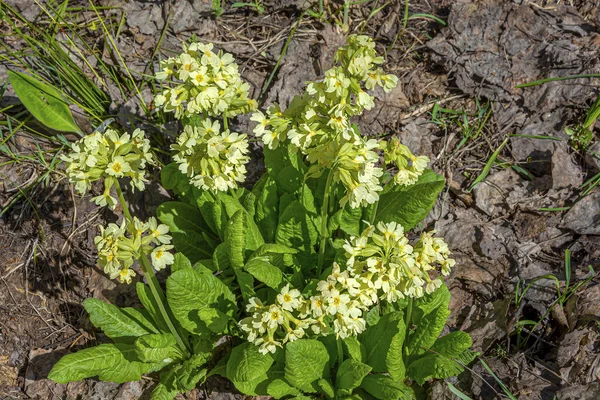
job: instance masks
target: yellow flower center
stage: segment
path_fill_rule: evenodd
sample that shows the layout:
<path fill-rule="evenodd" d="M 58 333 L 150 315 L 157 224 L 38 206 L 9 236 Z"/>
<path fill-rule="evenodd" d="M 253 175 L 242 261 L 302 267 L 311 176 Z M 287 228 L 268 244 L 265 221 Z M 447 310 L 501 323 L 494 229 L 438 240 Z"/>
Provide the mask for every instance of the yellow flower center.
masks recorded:
<path fill-rule="evenodd" d="M 283 299 L 285 303 L 290 302 L 292 301 L 292 297 L 288 294 L 284 294 Z"/>
<path fill-rule="evenodd" d="M 183 65 L 183 69 L 189 71 L 190 71 L 192 67 L 191 64 L 192 63 L 187 63 Z"/>
<path fill-rule="evenodd" d="M 119 173 L 121 172 L 123 168 L 121 164 L 117 162 L 116 162 L 114 163 L 113 164 L 112 169 L 115 173 Z"/>
<path fill-rule="evenodd" d="M 163 255 L 163 250 L 158 250 L 155 255 L 156 259 L 158 259 L 162 257 Z"/>
<path fill-rule="evenodd" d="M 341 303 L 341 299 L 339 297 L 335 297 L 333 300 L 334 307 L 335 306 L 339 306 Z"/>
<path fill-rule="evenodd" d="M 279 312 L 277 311 L 273 311 L 275 312 L 271 312 L 270 317 L 273 320 L 278 320 L 280 316 Z"/>

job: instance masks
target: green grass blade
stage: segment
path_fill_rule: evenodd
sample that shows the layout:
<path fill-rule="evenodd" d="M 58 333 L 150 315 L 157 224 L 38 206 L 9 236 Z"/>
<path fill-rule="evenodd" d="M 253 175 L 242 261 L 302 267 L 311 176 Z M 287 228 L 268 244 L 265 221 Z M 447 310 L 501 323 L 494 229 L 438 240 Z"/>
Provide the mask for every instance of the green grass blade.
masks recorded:
<path fill-rule="evenodd" d="M 474 187 L 485 179 L 489 173 L 494 162 L 499 155 L 501 151 L 508 142 L 509 138 L 506 138 L 499 147 L 492 155 L 486 164 L 480 175 L 476 178 L 472 185 L 468 188 L 467 192 L 471 192 L 474 188 Z"/>

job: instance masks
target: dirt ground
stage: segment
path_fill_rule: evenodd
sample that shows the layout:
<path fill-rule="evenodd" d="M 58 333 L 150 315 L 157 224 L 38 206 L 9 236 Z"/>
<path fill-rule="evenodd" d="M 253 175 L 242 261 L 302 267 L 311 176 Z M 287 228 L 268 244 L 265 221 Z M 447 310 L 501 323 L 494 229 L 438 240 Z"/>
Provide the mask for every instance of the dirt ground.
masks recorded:
<path fill-rule="evenodd" d="M 600 160 L 591 154 L 600 152 L 598 128 L 588 152 L 571 148 L 564 128 L 578 123 L 599 92 L 600 79 L 574 79 L 518 89 L 514 86 L 548 77 L 600 73 L 600 1 L 413 0 L 409 7 L 411 18 L 404 27 L 404 1 L 395 0 L 370 17 L 375 1 L 350 9 L 350 31 L 372 35 L 386 55 L 385 69 L 401 78 L 399 86 L 390 93 L 376 92 L 377 107 L 356 121 L 365 135 L 396 134 L 416 153 L 430 156 L 433 168 L 447 178 L 447 188 L 421 228 L 437 229 L 450 245 L 458 264 L 448 282 L 452 295 L 452 313 L 446 329 L 463 329 L 472 335 L 475 349 L 514 396 L 520 399 L 600 399 L 600 278 L 596 275 L 559 306 L 555 279 L 537 279 L 519 300 L 514 291 L 542 276 L 554 275 L 565 292 L 565 250 L 571 250 L 571 288 L 600 269 L 600 191 L 598 187 L 581 198 L 583 184 L 600 172 Z M 111 282 L 95 264 L 94 238 L 97 224 L 115 220 L 115 215 L 74 194 L 59 171 L 47 183 L 30 192 L 0 217 L 0 399 L 147 399 L 154 384 L 151 379 L 120 385 L 91 380 L 62 386 L 45 379 L 49 370 L 63 354 L 104 340 L 92 327 L 81 305 L 84 298 L 95 297 L 126 306 L 136 301 L 132 287 Z M 119 6 L 126 20 L 117 44 L 131 71 L 143 73 L 168 20 L 161 48 L 162 57 L 178 52 L 181 41 L 193 35 L 235 55 L 262 108 L 276 101 L 286 106 L 307 80 L 317 78 L 331 65 L 335 49 L 345 41 L 345 33 L 335 24 L 320 22 L 303 14 L 308 2 L 301 0 L 263 1 L 265 12 L 262 16 L 248 9 L 229 9 L 217 19 L 212 15 L 210 0 L 132 1 L 102 0 L 102 6 Z M 476 400 L 507 398 L 503 390 L 481 363 L 475 362 L 468 371 L 449 381 Z M 0 155 L 0 208 L 4 207 L 45 170 L 29 163 L 6 168 Z M 124 98 L 113 87 L 111 111 L 125 127 L 141 115 L 137 98 Z M 213 381 L 183 396 L 188 399 L 244 399 L 222 381 Z M 139 198 L 140 208 L 149 212 L 169 194 L 156 188 Z M 7 1 L 32 21 L 42 17 L 34 0 Z M 36 152 L 36 147 L 26 134 L 17 134 L 11 142 L 13 152 Z M 491 156 L 504 143 L 487 180 L 468 190 Z M 431 399 L 454 398 L 443 381 L 428 386 Z M 294 28 L 288 48 L 271 83 L 267 80 Z M 248 117 L 237 120 L 237 132 L 251 132 Z M 468 113 L 466 117 L 440 112 L 439 107 Z M 261 172 L 260 160 L 251 167 L 250 179 Z M 422 14 L 434 14 L 448 23 L 443 26 Z M 342 1 L 325 1 L 336 14 Z M 6 67 L 0 65 L 0 83 L 6 79 Z M 12 101 L 10 89 L 1 104 Z"/>

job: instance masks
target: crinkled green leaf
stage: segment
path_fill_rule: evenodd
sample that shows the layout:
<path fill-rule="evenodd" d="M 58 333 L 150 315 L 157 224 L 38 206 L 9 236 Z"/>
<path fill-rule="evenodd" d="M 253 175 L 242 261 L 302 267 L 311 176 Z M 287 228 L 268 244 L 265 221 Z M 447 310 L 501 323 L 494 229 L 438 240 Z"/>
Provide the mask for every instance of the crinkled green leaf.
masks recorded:
<path fill-rule="evenodd" d="M 192 264 L 190 260 L 182 253 L 177 252 L 174 256 L 174 262 L 171 266 L 171 271 L 172 273 L 185 269 L 192 269 Z"/>
<path fill-rule="evenodd" d="M 214 250 L 212 260 L 217 270 L 223 271 L 227 270 L 230 266 L 229 252 L 229 245 L 225 242 L 218 245 Z"/>
<path fill-rule="evenodd" d="M 365 376 L 360 387 L 364 389 L 368 393 L 380 400 L 387 400 L 412 399 L 414 398 L 414 394 L 411 389 L 402 382 L 398 382 L 387 376 L 379 374 Z"/>
<path fill-rule="evenodd" d="M 267 393 L 261 393 L 260 389 L 265 386 L 268 380 L 268 376 L 266 373 L 253 380 L 249 381 L 232 381 L 237 390 L 247 395 L 252 396 L 258 396 Z"/>
<path fill-rule="evenodd" d="M 167 291 L 166 295 L 168 303 L 175 317 L 186 330 L 198 334 L 212 332 L 223 333 L 229 319 L 237 309 L 235 296 L 227 286 L 212 274 L 198 272 L 192 269 L 185 269 L 171 274 L 166 283 Z"/>
<path fill-rule="evenodd" d="M 444 379 L 452 376 L 456 376 L 462 372 L 463 368 L 455 361 L 450 358 L 437 354 L 427 354 L 411 363 L 408 368 L 408 375 L 420 385 L 422 385 L 430 379 Z"/>
<path fill-rule="evenodd" d="M 290 384 L 306 393 L 312 393 L 317 392 L 316 383 L 319 379 L 327 377 L 329 358 L 328 352 L 323 344 L 317 340 L 311 339 L 300 339 L 286 344 L 285 353 L 285 378 Z"/>
<path fill-rule="evenodd" d="M 276 399 L 280 399 L 286 396 L 291 396 L 300 395 L 301 393 L 299 390 L 289 385 L 285 380 L 281 379 L 274 379 L 268 384 L 267 391 L 268 395 Z"/>
<path fill-rule="evenodd" d="M 265 166 L 270 176 L 276 183 L 279 190 L 283 192 L 293 193 L 301 188 L 304 177 L 303 169 L 305 168 L 298 152 L 293 152 L 289 146 L 280 146 L 274 150 L 267 148 L 264 149 L 264 158 Z"/>
<path fill-rule="evenodd" d="M 395 312 L 383 315 L 377 324 L 368 328 L 362 335 L 360 339 L 365 348 L 365 356 L 366 363 L 372 367 L 374 372 L 388 372 L 388 366 L 386 362 L 390 350 L 390 346 L 398 341 L 395 337 L 403 338 L 405 333 L 405 325 L 402 312 Z"/>
<path fill-rule="evenodd" d="M 349 235 L 354 236 L 360 236 L 361 231 L 360 229 L 360 225 L 362 218 L 363 209 L 360 207 L 352 208 L 347 204 L 342 210 L 340 216 L 339 223 L 342 230 Z"/>
<path fill-rule="evenodd" d="M 142 336 L 136 339 L 134 343 L 137 358 L 142 362 L 155 363 L 170 363 L 174 361 L 179 360 L 183 357 L 182 351 L 178 348 L 176 339 L 171 333 L 163 333 L 161 334 L 154 334 Z"/>
<path fill-rule="evenodd" d="M 420 317 L 429 313 L 440 307 L 444 307 L 447 308 L 449 304 L 451 295 L 446 285 L 444 284 L 431 294 L 427 294 L 419 299 L 415 300 L 414 305 L 417 308 L 412 311 L 414 311 L 412 321 L 417 323 Z"/>
<path fill-rule="evenodd" d="M 472 339 L 468 333 L 461 331 L 455 331 L 437 339 L 431 349 L 436 352 L 448 357 L 456 357 L 472 346 Z"/>
<path fill-rule="evenodd" d="M 246 303 L 250 298 L 255 296 L 254 285 L 254 279 L 252 275 L 242 270 L 236 270 L 235 273 L 236 279 L 243 298 Z"/>
<path fill-rule="evenodd" d="M 362 362 L 363 360 L 363 356 L 364 348 L 359 341 L 356 336 L 350 336 L 344 339 L 343 338 L 343 343 L 346 349 L 346 353 L 354 360 Z"/>
<path fill-rule="evenodd" d="M 360 385 L 364 377 L 371 372 L 372 368 L 368 365 L 353 359 L 347 359 L 337 368 L 336 384 L 336 388 L 339 389 L 352 390 Z"/>
<path fill-rule="evenodd" d="M 11 84 L 19 99 L 31 114 L 40 122 L 47 127 L 58 131 L 82 134 L 80 129 L 75 123 L 71 111 L 63 93 L 54 87 L 45 83 L 39 81 L 31 76 L 18 72 L 8 70 L 8 76 Z"/>
<path fill-rule="evenodd" d="M 96 327 L 101 329 L 108 337 L 112 338 L 137 337 L 158 332 L 154 326 L 141 311 L 131 308 L 123 309 L 94 298 L 89 298 L 84 301 L 84 307 L 90 315 L 90 320 Z"/>
<path fill-rule="evenodd" d="M 335 397 L 335 391 L 333 386 L 328 380 L 324 379 L 318 379 L 317 384 L 323 394 L 324 393 L 327 397 L 327 398 L 332 399 Z"/>
<path fill-rule="evenodd" d="M 392 179 L 384 188 L 380 196 L 375 219 L 375 222 L 395 222 L 399 223 L 403 226 L 405 231 L 412 229 L 421 221 L 424 219 L 433 207 L 439 194 L 443 190 L 445 183 L 445 179 L 428 168 L 414 185 L 406 186 L 396 185 Z"/>
<path fill-rule="evenodd" d="M 193 263 L 205 258 L 210 258 L 216 244 L 207 240 L 206 232 L 211 230 L 206 224 L 199 210 L 194 206 L 181 202 L 164 202 L 157 209 L 157 215 L 160 221 L 169 227 L 175 248 L 182 253 Z"/>
<path fill-rule="evenodd" d="M 227 247 L 227 252 L 230 264 L 233 269 L 240 269 L 244 266 L 246 246 L 246 232 L 247 228 L 246 221 L 244 214 L 244 210 L 239 210 L 233 214 L 233 215 L 229 221 L 225 233 L 225 243 Z"/>
<path fill-rule="evenodd" d="M 276 243 L 305 252 L 312 252 L 317 241 L 318 234 L 303 205 L 297 201 L 292 201 L 285 209 L 279 220 L 279 224 L 277 228 L 276 237 Z"/>
<path fill-rule="evenodd" d="M 197 385 L 205 381 L 207 370 L 203 368 L 199 368 L 191 362 L 187 361 L 160 374 L 160 382 L 154 389 L 151 395 L 151 400 L 170 400 L 176 397 L 179 392 L 186 392 L 193 389 Z"/>
<path fill-rule="evenodd" d="M 97 376 L 100 380 L 121 383 L 139 380 L 143 374 L 160 369 L 165 364 L 149 364 L 140 362 L 136 360 L 134 346 L 122 344 L 103 344 L 94 347 L 81 350 L 75 353 L 69 354 L 62 357 L 49 373 L 48 378 L 55 382 L 63 384 Z"/>
<path fill-rule="evenodd" d="M 136 282 L 136 291 L 138 298 L 143 306 L 145 311 L 147 312 L 157 328 L 159 332 L 169 332 L 169 328 L 164 319 L 156 301 L 151 291 L 150 287 L 142 282 Z"/>
<path fill-rule="evenodd" d="M 273 243 L 277 226 L 279 210 L 278 211 L 279 197 L 277 193 L 277 186 L 274 179 L 267 177 L 256 204 L 256 209 L 255 220 L 261 231 L 265 240 Z"/>
<path fill-rule="evenodd" d="M 412 323 L 417 327 L 409 334 L 407 350 L 409 354 L 413 356 L 425 353 L 426 349 L 430 349 L 438 338 L 444 327 L 450 312 L 448 308 L 449 300 L 449 291 L 444 285 L 431 295 L 415 301 L 416 307 L 413 308 L 413 316 Z"/>
<path fill-rule="evenodd" d="M 245 342 L 232 349 L 226 368 L 226 375 L 234 384 L 242 382 L 253 382 L 265 375 L 273 363 L 273 357 L 270 353 L 262 354 L 259 351 L 259 347 L 249 342 Z"/>
<path fill-rule="evenodd" d="M 280 269 L 270 263 L 267 257 L 260 257 L 256 258 L 253 258 L 248 261 L 245 266 L 246 271 L 259 281 L 274 289 L 278 289 L 281 284 L 283 279 L 283 275 Z"/>

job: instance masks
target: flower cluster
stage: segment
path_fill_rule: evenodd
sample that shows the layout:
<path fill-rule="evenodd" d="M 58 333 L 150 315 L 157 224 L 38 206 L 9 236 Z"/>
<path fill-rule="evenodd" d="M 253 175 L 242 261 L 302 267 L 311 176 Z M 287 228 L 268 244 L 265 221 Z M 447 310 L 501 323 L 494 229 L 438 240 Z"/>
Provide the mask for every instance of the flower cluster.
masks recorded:
<path fill-rule="evenodd" d="M 100 226 L 100 235 L 95 237 L 94 241 L 98 251 L 99 264 L 112 279 L 119 277 L 121 282 L 131 283 L 131 279 L 137 274 L 131 269 L 135 258 L 144 257 L 150 252 L 153 266 L 157 270 L 163 269 L 174 262 L 174 256 L 168 251 L 172 249 L 170 234 L 168 235 L 169 229 L 166 225 L 157 223 L 156 219 L 151 217 L 146 224 L 135 217 L 129 225 L 124 219 L 120 225 L 111 222 L 107 227 Z"/>
<path fill-rule="evenodd" d="M 127 133 L 120 135 L 112 129 L 108 129 L 103 133 L 97 132 L 89 135 L 72 144 L 72 150 L 67 156 L 62 156 L 62 160 L 68 163 L 66 170 L 70 182 L 75 183 L 76 192 L 83 194 L 91 188 L 91 183 L 104 177 L 104 190 L 103 194 L 94 198 L 95 203 L 101 206 L 107 206 L 114 209 L 118 200 L 111 195 L 110 190 L 118 178 L 127 177 L 131 179 L 132 189 L 144 190 L 147 180 L 145 176 L 146 165 L 153 163 L 149 141 L 142 130 L 136 129 L 131 135 Z"/>
<path fill-rule="evenodd" d="M 173 160 L 179 164 L 180 171 L 189 177 L 190 183 L 197 187 L 205 190 L 222 191 L 237 187 L 237 183 L 244 181 L 246 173 L 245 164 L 249 161 L 248 152 L 248 143 L 246 135 L 233 132 L 226 130 L 221 133 L 219 121 L 212 122 L 208 118 L 197 124 L 186 125 L 183 132 L 172 147 L 178 153 L 173 156 Z"/>
<path fill-rule="evenodd" d="M 316 164 L 315 169 L 331 168 L 336 170 L 336 182 L 341 182 L 350 194 L 342 199 L 342 204 L 349 202 L 352 207 L 375 203 L 381 188 L 378 183 L 383 170 L 375 166 L 378 156 L 372 150 L 377 147 L 362 137 L 356 126 L 351 123 L 351 117 L 358 115 L 374 106 L 373 97 L 365 91 L 379 86 L 388 92 L 397 85 L 397 76 L 386 74 L 377 66 L 383 62 L 383 58 L 377 55 L 374 42 L 368 36 L 352 35 L 347 40 L 347 44 L 336 52 L 337 65 L 326 72 L 323 81 L 309 82 L 305 94 L 294 98 L 288 108 L 282 112 L 277 104 L 267 110 L 266 115 L 259 111 L 253 114 L 252 120 L 258 123 L 254 130 L 256 136 L 261 137 L 266 146 L 272 149 L 277 148 L 281 142 L 288 140 L 305 154 L 310 162 Z"/>
<path fill-rule="evenodd" d="M 237 65 L 232 55 L 221 51 L 217 53 L 213 52 L 213 45 L 194 42 L 188 45 L 184 44 L 183 48 L 184 52 L 176 57 L 169 58 L 160 63 L 161 71 L 156 73 L 156 78 L 160 80 L 172 79 L 176 82 L 175 86 L 167 89 L 155 97 L 155 105 L 167 111 L 175 113 L 175 117 L 179 119 L 183 116 L 190 116 L 198 114 L 215 117 L 219 116 L 230 117 L 255 110 L 257 106 L 256 100 L 248 99 L 249 85 L 241 80 Z"/>
<path fill-rule="evenodd" d="M 411 246 L 400 225 L 393 222 L 368 227 L 361 236 L 352 238 L 345 243 L 346 259 L 346 268 L 342 271 L 339 265 L 334 263 L 330 275 L 316 286 L 317 294 L 306 299 L 297 289 L 291 289 L 287 284 L 281 291 L 274 304 L 265 305 L 257 298 L 251 298 L 246 310 L 253 315 L 240 321 L 240 328 L 248 334 L 248 340 L 260 347 L 260 353 L 274 352 L 288 342 L 304 337 L 309 329 L 313 334 L 327 335 L 332 332 L 341 338 L 357 335 L 366 330 L 366 322 L 362 315 L 381 300 L 393 303 L 405 297 L 417 298 L 434 291 L 442 285 L 440 277 L 431 278 L 429 272 L 436 269 L 436 264 L 440 265 L 442 275 L 448 275 L 455 262 L 449 258 L 449 250 L 443 239 L 433 237 L 433 233 L 423 233 L 415 245 Z"/>
<path fill-rule="evenodd" d="M 401 143 L 397 138 L 394 138 L 385 145 L 384 158 L 386 164 L 395 164 L 398 169 L 398 171 L 394 177 L 395 184 L 404 185 L 411 185 L 415 184 L 424 171 L 430 161 L 428 157 L 424 156 L 414 156 L 407 146 Z"/>

